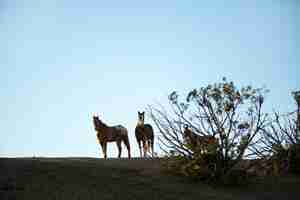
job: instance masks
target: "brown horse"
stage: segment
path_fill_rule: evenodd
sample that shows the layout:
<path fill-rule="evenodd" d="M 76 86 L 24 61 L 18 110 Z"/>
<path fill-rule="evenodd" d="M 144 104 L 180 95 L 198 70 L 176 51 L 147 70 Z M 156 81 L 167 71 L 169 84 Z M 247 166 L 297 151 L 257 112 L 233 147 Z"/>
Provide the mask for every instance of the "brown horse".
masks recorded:
<path fill-rule="evenodd" d="M 102 148 L 105 160 L 107 157 L 107 143 L 110 142 L 115 142 L 117 143 L 118 151 L 118 158 L 122 157 L 121 156 L 122 148 L 121 142 L 123 141 L 127 148 L 128 152 L 128 158 L 131 158 L 130 150 L 130 146 L 129 142 L 128 133 L 127 129 L 123 126 L 122 125 L 112 126 L 108 126 L 100 120 L 98 116 L 93 116 L 93 122 L 95 129 L 97 133 L 97 138 Z"/>
<path fill-rule="evenodd" d="M 218 144 L 218 139 L 211 135 L 205 135 L 201 136 L 195 133 L 186 125 L 185 124 L 184 129 L 183 137 L 185 143 L 190 146 L 191 150 L 195 151 L 195 150 L 199 149 L 201 153 L 207 153 L 211 148 L 217 148 Z"/>
<path fill-rule="evenodd" d="M 136 138 L 139 148 L 140 152 L 140 156 L 142 157 L 142 153 L 141 144 L 142 143 L 144 152 L 143 156 L 146 157 L 148 151 L 149 153 L 150 151 L 149 145 L 151 148 L 152 158 L 154 155 L 154 135 L 152 126 L 149 124 L 144 124 L 144 116 L 145 112 L 138 112 L 138 122 L 135 129 L 135 134 Z"/>

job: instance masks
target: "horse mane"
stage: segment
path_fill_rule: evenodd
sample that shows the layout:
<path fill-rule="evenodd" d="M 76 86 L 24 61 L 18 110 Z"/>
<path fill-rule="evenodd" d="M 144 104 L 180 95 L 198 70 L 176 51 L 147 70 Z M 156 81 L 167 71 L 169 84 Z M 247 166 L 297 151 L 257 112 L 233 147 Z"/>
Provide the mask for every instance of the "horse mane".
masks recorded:
<path fill-rule="evenodd" d="M 103 126 L 106 128 L 109 127 L 109 126 L 100 120 L 99 121 L 102 125 Z"/>
<path fill-rule="evenodd" d="M 98 118 L 100 117 L 95 117 L 94 120 L 95 129 L 99 129 L 100 127 L 99 128 L 100 123 L 102 127 L 100 128 L 104 127 L 104 128 L 108 128 L 108 125 L 107 125 Z"/>

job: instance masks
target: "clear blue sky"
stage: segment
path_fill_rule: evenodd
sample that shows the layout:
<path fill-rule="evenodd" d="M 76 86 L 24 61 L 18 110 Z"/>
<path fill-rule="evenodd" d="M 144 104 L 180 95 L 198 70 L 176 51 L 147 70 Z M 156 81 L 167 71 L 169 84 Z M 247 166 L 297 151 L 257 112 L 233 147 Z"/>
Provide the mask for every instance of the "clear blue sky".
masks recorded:
<path fill-rule="evenodd" d="M 300 27 L 299 2 L 295 0 L 237 1 L 142 1 L 138 0 L 124 1 L 87 0 L 83 1 L 65 0 L 42 1 L 38 0 L 0 0 L 0 89 L 1 93 L 0 104 L 0 156 L 87 156 L 98 157 L 100 150 L 91 121 L 91 113 L 96 112 L 110 125 L 122 124 L 128 128 L 134 157 L 139 154 L 133 131 L 137 121 L 137 111 L 145 108 L 147 104 L 152 104 L 156 102 L 166 103 L 168 94 L 174 90 L 185 92 L 190 89 L 218 81 L 224 76 L 242 85 L 251 84 L 256 87 L 265 86 L 271 90 L 266 101 L 266 111 L 270 111 L 274 108 L 280 111 L 290 111 L 294 106 L 290 95 L 290 91 L 300 87 Z M 115 144 L 109 144 L 109 158 L 117 155 Z"/>

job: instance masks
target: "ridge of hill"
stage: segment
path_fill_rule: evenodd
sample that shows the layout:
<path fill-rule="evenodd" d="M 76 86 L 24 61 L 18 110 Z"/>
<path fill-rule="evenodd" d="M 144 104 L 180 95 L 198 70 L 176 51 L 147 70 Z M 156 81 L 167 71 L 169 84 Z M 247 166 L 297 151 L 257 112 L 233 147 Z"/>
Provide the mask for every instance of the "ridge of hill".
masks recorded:
<path fill-rule="evenodd" d="M 228 188 L 214 187 L 198 182 L 191 182 L 184 178 L 171 176 L 164 174 L 160 171 L 160 159 L 108 159 L 71 157 L 69 158 L 0 158 L 0 199 L 6 200 L 11 199 L 93 199 L 109 200 L 116 199 L 128 200 L 141 199 L 145 200 L 152 199 L 158 199 L 162 200 L 169 199 L 250 199 L 271 199 L 296 198 L 300 196 L 300 192 L 298 188 L 300 184 L 300 177 L 291 177 L 284 179 L 275 179 L 263 184 L 258 183 L 250 187 L 238 188 Z"/>

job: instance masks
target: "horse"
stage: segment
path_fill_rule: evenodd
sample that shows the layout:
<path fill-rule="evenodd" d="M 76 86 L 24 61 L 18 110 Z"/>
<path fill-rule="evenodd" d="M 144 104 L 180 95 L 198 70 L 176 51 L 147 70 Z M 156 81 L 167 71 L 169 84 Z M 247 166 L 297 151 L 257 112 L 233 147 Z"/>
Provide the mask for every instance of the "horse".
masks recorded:
<path fill-rule="evenodd" d="M 215 151 L 218 145 L 218 139 L 211 135 L 205 135 L 201 136 L 193 132 L 188 126 L 189 125 L 185 125 L 183 135 L 184 143 L 190 146 L 191 150 L 196 151 L 196 150 L 200 150 L 200 153 L 206 153 L 208 152 L 213 148 Z"/>
<path fill-rule="evenodd" d="M 107 160 L 107 143 L 110 142 L 116 142 L 118 149 L 118 158 L 122 157 L 121 156 L 122 148 L 121 142 L 123 141 L 128 151 L 128 158 L 131 158 L 130 150 L 130 146 L 127 129 L 123 126 L 122 125 L 110 126 L 107 125 L 100 120 L 98 116 L 93 116 L 93 122 L 95 129 L 97 133 L 97 138 L 100 145 L 101 145 L 105 160 L 106 158 Z"/>
<path fill-rule="evenodd" d="M 138 122 L 135 129 L 135 134 L 136 138 L 139 148 L 140 152 L 140 156 L 143 157 L 143 156 L 146 157 L 148 151 L 150 154 L 150 150 L 149 145 L 151 148 L 151 153 L 153 158 L 154 154 L 154 134 L 152 126 L 149 124 L 144 124 L 144 120 L 145 116 L 144 117 L 145 112 L 139 112 L 138 110 Z M 141 142 L 143 146 L 144 155 L 142 156 L 142 155 Z"/>

